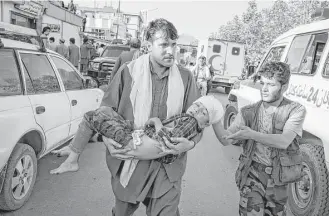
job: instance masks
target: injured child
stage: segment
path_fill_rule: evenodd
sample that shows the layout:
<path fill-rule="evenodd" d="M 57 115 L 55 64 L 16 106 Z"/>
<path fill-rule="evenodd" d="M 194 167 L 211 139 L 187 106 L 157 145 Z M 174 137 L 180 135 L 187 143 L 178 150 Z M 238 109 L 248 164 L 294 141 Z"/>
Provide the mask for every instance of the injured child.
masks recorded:
<path fill-rule="evenodd" d="M 136 150 L 141 145 L 150 139 L 145 139 L 145 135 L 150 138 L 157 141 L 155 146 L 157 147 L 159 153 L 168 150 L 163 139 L 164 137 L 170 142 L 174 144 L 170 139 L 174 137 L 183 137 L 189 140 L 201 133 L 204 128 L 215 123 L 219 122 L 223 115 L 224 111 L 221 103 L 213 96 L 203 96 L 197 100 L 188 108 L 187 112 L 172 117 L 161 122 L 160 118 L 152 118 L 147 121 L 143 130 L 134 130 L 134 123 L 125 119 L 116 112 L 110 107 L 101 107 L 94 111 L 87 112 L 84 117 L 74 138 L 70 145 L 58 150 L 52 152 L 61 156 L 70 155 L 58 168 L 51 171 L 52 174 L 56 174 L 79 170 L 78 161 L 78 155 L 82 152 L 89 141 L 96 133 L 98 133 L 121 144 L 123 148 L 128 148 Z M 163 163 L 171 163 L 179 156 L 170 154 L 155 160 Z"/>

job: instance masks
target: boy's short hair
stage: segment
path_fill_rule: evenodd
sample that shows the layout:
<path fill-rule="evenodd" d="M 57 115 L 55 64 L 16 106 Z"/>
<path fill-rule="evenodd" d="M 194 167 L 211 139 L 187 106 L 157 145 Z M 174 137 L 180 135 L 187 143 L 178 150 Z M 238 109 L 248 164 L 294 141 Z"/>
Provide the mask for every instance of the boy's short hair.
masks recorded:
<path fill-rule="evenodd" d="M 54 37 L 50 37 L 49 40 L 53 42 L 55 42 L 55 38 Z"/>
<path fill-rule="evenodd" d="M 69 39 L 71 43 L 75 44 L 75 38 L 71 38 Z"/>
<path fill-rule="evenodd" d="M 290 78 L 291 74 L 289 65 L 283 62 L 277 62 L 272 61 L 265 63 L 260 69 L 256 77 L 255 75 L 255 81 L 258 79 L 260 79 L 260 76 L 263 76 L 270 79 L 274 78 L 275 79 L 281 83 L 281 85 L 283 85 L 289 83 Z"/>
<path fill-rule="evenodd" d="M 169 38 L 173 40 L 179 39 L 178 38 L 178 34 L 177 30 L 173 24 L 165 19 L 161 18 L 153 20 L 149 23 L 147 28 L 146 30 L 146 34 L 145 39 L 148 41 L 152 41 L 154 36 L 158 31 L 162 31 L 164 33 L 164 37 L 167 39 Z"/>
<path fill-rule="evenodd" d="M 88 42 L 89 39 L 85 37 L 83 40 L 83 44 L 84 43 Z"/>

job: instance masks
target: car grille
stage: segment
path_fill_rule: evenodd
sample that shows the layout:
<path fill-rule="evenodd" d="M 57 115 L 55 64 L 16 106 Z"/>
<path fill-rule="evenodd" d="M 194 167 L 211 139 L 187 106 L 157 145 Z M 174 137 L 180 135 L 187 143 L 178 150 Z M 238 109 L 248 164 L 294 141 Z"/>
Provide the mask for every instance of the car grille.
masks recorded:
<path fill-rule="evenodd" d="M 115 64 L 113 61 L 113 63 L 105 62 L 107 63 L 102 63 L 101 70 L 104 71 L 111 72 Z"/>

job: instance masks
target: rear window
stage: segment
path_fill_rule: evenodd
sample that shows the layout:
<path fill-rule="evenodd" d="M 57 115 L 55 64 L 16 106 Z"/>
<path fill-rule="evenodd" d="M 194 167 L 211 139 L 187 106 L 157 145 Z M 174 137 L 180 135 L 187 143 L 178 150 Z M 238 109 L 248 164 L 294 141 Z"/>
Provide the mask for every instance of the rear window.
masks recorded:
<path fill-rule="evenodd" d="M 130 51 L 130 48 L 128 47 L 113 47 L 109 46 L 111 47 L 107 47 L 104 51 L 101 56 L 104 57 L 119 57 L 122 52 L 125 51 Z"/>
<path fill-rule="evenodd" d="M 213 52 L 216 53 L 220 53 L 221 51 L 221 46 L 219 45 L 214 45 L 213 48 Z"/>
<path fill-rule="evenodd" d="M 19 72 L 13 50 L 0 49 L 0 96 L 5 96 L 18 95 L 22 94 L 22 89 L 20 77 Z"/>

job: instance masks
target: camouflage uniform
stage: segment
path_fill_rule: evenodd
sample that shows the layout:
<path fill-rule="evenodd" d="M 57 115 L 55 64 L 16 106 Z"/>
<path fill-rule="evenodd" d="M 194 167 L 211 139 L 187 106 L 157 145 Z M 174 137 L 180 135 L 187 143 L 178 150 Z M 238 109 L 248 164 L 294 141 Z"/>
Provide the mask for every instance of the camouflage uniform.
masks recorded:
<path fill-rule="evenodd" d="M 264 172 L 260 171 L 253 167 L 252 167 L 250 172 L 247 178 L 246 184 L 240 192 L 240 199 L 239 208 L 240 216 L 278 216 L 286 216 L 286 209 L 285 205 L 287 201 L 287 185 L 278 186 L 274 184 L 273 178 L 271 179 L 270 175 Z"/>
<path fill-rule="evenodd" d="M 269 147 L 261 143 L 255 142 L 250 158 L 248 159 L 250 163 L 250 169 L 246 177 L 246 181 L 242 184 L 238 180 L 237 183 L 240 191 L 239 216 L 286 216 L 286 205 L 288 197 L 288 183 L 281 183 L 277 184 L 273 178 L 273 174 L 276 174 L 276 164 L 274 164 L 274 158 L 278 149 Z M 251 112 L 257 116 L 256 131 L 267 134 L 273 134 L 274 113 L 267 113 L 262 105 L 260 105 L 258 110 L 252 110 Z M 297 133 L 297 139 L 301 136 L 303 120 L 305 116 L 305 108 L 301 106 L 292 111 L 289 118 L 284 125 L 284 130 L 291 130 Z M 240 126 L 245 126 L 252 127 L 246 123 L 240 112 L 233 123 L 228 130 L 232 133 L 238 132 Z M 241 143 L 244 148 L 251 143 Z M 240 156 L 240 163 L 239 167 L 243 167 Z M 236 174 L 236 178 L 241 180 L 239 175 Z"/>

